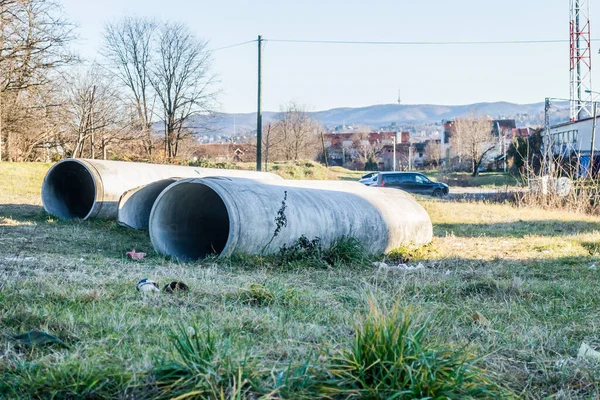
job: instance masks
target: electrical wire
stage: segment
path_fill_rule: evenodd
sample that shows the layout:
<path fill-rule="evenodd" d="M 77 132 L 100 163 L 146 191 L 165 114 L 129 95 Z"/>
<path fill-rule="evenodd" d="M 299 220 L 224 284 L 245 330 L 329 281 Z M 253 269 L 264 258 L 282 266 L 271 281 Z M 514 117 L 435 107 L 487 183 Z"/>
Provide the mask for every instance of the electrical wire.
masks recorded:
<path fill-rule="evenodd" d="M 541 44 L 564 43 L 568 43 L 571 41 L 567 39 L 528 40 L 493 41 L 354 41 L 332 40 L 306 40 L 284 39 L 263 39 L 263 41 L 300 44 L 333 44 L 356 45 L 388 45 L 411 46 L 416 46 L 421 45 L 425 46 L 446 45 L 480 45 L 509 44 Z M 600 39 L 591 39 L 591 41 L 597 41 Z"/>
<path fill-rule="evenodd" d="M 256 42 L 257 42 L 257 39 L 253 39 L 255 40 L 252 40 L 235 44 L 213 49 L 211 50 L 214 52 L 222 50 L 236 47 L 251 43 Z"/>

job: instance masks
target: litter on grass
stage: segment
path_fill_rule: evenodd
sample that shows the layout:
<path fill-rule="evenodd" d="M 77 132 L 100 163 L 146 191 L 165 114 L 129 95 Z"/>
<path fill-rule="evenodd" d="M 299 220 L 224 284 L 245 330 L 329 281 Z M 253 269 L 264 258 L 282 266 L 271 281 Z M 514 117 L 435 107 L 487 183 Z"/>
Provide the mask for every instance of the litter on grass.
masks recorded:
<path fill-rule="evenodd" d="M 584 342 L 582 342 L 578 352 L 578 358 L 581 359 L 589 359 L 593 360 L 600 361 L 600 352 L 597 351 L 593 349 L 588 345 Z"/>
<path fill-rule="evenodd" d="M 142 252 L 136 252 L 136 250 L 134 249 L 130 250 L 132 251 L 126 252 L 126 256 L 133 260 L 144 260 L 146 253 Z"/>
<path fill-rule="evenodd" d="M 411 266 L 406 264 L 390 265 L 387 264 L 383 262 L 375 262 L 372 264 L 380 270 L 378 271 L 411 271 L 420 270 L 425 268 L 423 264 L 419 262 L 416 266 Z"/>
<path fill-rule="evenodd" d="M 172 294 L 176 292 L 180 292 L 180 291 L 184 292 L 189 290 L 189 288 L 185 283 L 176 281 L 174 281 L 164 286 L 163 290 L 167 293 Z"/>
<path fill-rule="evenodd" d="M 137 290 L 143 293 L 155 292 L 159 292 L 159 288 L 158 284 L 154 281 L 147 278 L 144 278 L 138 282 L 137 287 L 136 285 Z"/>

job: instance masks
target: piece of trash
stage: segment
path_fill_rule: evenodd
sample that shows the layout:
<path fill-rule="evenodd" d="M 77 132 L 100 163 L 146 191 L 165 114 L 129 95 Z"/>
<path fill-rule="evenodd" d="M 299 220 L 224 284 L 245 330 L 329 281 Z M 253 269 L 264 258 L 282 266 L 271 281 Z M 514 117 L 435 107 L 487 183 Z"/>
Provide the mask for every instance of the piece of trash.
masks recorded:
<path fill-rule="evenodd" d="M 451 269 L 450 271 L 449 269 L 445 271 L 444 275 L 448 276 L 449 275 L 451 274 Z"/>
<path fill-rule="evenodd" d="M 384 262 L 374 262 L 371 264 L 375 267 L 380 268 L 386 268 L 390 266 Z"/>
<path fill-rule="evenodd" d="M 154 281 L 147 278 L 144 278 L 138 282 L 137 287 L 136 285 L 137 290 L 143 293 L 154 292 L 158 292 L 159 288 L 158 284 Z"/>
<path fill-rule="evenodd" d="M 472 316 L 472 318 L 474 322 L 486 327 L 490 326 L 491 323 L 490 322 L 484 315 L 478 312 L 475 312 Z"/>
<path fill-rule="evenodd" d="M 145 258 L 146 254 L 147 253 L 140 252 L 136 252 L 136 250 L 134 249 L 130 250 L 132 251 L 126 252 L 126 256 L 133 260 L 142 260 Z"/>
<path fill-rule="evenodd" d="M 592 264 L 589 268 L 591 270 L 596 270 L 597 268 L 596 264 Z"/>
<path fill-rule="evenodd" d="M 57 337 L 42 331 L 34 329 L 25 333 L 17 335 L 11 335 L 10 337 L 14 340 L 24 345 L 31 346 L 36 346 L 56 344 L 64 347 L 68 349 L 69 346 Z"/>
<path fill-rule="evenodd" d="M 578 352 L 578 358 L 581 359 L 594 359 L 592 360 L 600 361 L 600 352 L 597 351 L 593 349 L 588 345 L 584 342 L 582 342 Z"/>
<path fill-rule="evenodd" d="M 379 266 L 379 270 L 382 271 L 409 271 L 420 270 L 425 268 L 423 264 L 421 263 L 415 266 L 410 266 L 406 264 L 402 264 L 394 265 L 391 266 L 384 263 L 381 263 L 385 265 L 383 265 Z"/>
<path fill-rule="evenodd" d="M 164 286 L 163 290 L 167 293 L 171 294 L 180 291 L 188 291 L 189 287 L 184 283 L 182 282 L 174 281 Z"/>
<path fill-rule="evenodd" d="M 80 258 L 79 261 L 82 262 L 84 261 L 84 258 Z"/>

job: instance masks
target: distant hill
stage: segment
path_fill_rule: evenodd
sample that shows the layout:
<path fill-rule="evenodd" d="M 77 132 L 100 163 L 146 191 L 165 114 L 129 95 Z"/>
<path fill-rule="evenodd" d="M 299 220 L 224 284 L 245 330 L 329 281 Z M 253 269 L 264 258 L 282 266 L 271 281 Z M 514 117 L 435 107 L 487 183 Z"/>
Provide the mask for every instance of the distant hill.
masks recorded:
<path fill-rule="evenodd" d="M 406 126 L 415 126 L 440 125 L 442 121 L 468 115 L 472 112 L 478 115 L 487 115 L 495 119 L 506 118 L 515 119 L 519 127 L 543 125 L 544 117 L 544 103 L 520 104 L 505 102 L 494 102 L 451 106 L 422 104 L 387 104 L 356 108 L 338 108 L 322 111 L 310 112 L 310 115 L 327 128 L 343 125 L 364 125 L 376 129 L 394 124 L 401 129 Z M 223 113 L 210 120 L 210 125 L 214 132 L 205 135 L 225 137 L 233 136 L 235 127 L 236 136 L 252 134 L 256 129 L 256 113 L 239 113 L 231 114 Z M 568 120 L 568 102 L 554 103 L 551 115 L 551 123 L 556 123 Z M 263 112 L 263 122 L 268 123 L 276 118 L 278 112 Z"/>

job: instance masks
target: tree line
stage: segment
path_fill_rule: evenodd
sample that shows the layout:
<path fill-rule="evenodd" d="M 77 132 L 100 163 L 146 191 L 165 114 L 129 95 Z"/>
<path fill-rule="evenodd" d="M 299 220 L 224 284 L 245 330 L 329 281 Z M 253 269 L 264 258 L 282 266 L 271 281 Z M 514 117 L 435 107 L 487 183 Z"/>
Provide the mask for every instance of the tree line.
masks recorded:
<path fill-rule="evenodd" d="M 206 41 L 200 39 L 185 25 L 173 22 L 163 22 L 145 18 L 125 18 L 105 26 L 103 45 L 98 59 L 86 63 L 70 50 L 76 37 L 75 26 L 66 19 L 59 3 L 52 0 L 0 0 L 0 160 L 21 161 L 66 157 L 108 158 L 108 152 L 130 153 L 144 158 L 163 157 L 170 159 L 177 157 L 183 143 L 192 133 L 206 129 L 215 109 L 218 91 L 217 80 L 211 69 L 211 54 Z"/>

